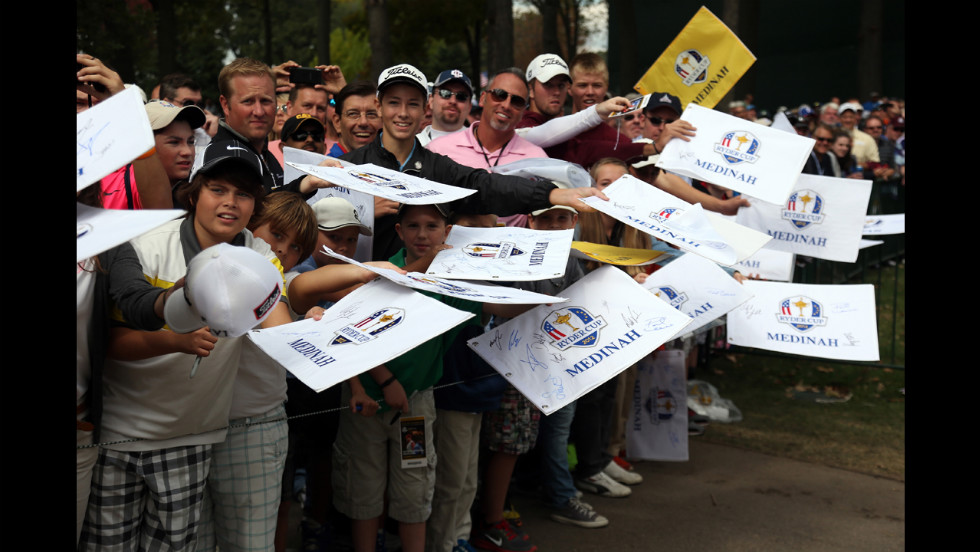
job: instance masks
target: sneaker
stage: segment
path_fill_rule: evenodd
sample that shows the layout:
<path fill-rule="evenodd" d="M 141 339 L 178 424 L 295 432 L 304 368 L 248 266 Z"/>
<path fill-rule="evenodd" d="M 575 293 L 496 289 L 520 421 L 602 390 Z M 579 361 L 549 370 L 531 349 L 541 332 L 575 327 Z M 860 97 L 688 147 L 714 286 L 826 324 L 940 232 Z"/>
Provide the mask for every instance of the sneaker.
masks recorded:
<path fill-rule="evenodd" d="M 705 415 L 698 414 L 689 408 L 688 411 L 688 415 L 689 421 L 703 426 L 710 424 L 710 418 Z"/>
<path fill-rule="evenodd" d="M 514 507 L 512 503 L 508 503 L 508 508 L 504 510 L 503 517 L 508 523 L 513 531 L 524 541 L 530 541 L 530 536 L 524 531 L 523 523 L 519 513 Z"/>
<path fill-rule="evenodd" d="M 554 520 L 560 523 L 570 524 L 586 528 L 598 528 L 607 526 L 609 522 L 607 518 L 598 514 L 588 505 L 572 497 L 565 507 L 551 512 L 550 516 Z"/>
<path fill-rule="evenodd" d="M 643 479 L 641 475 L 635 472 L 626 471 L 615 462 L 615 461 L 611 461 L 603 470 L 603 472 L 617 482 L 627 485 L 634 485 L 642 483 Z"/>
<path fill-rule="evenodd" d="M 465 539 L 458 539 L 457 544 L 452 548 L 451 552 L 477 552 L 475 548 Z"/>
<path fill-rule="evenodd" d="M 601 471 L 599 473 L 587 478 L 581 478 L 575 479 L 575 485 L 581 490 L 602 496 L 619 498 L 631 495 L 631 489 L 610 478 L 605 472 Z"/>
<path fill-rule="evenodd" d="M 303 546 L 302 550 L 305 552 L 325 552 L 331 549 L 331 536 L 329 524 L 321 524 L 312 519 L 304 518 L 301 522 L 300 529 L 302 537 Z"/>
<path fill-rule="evenodd" d="M 705 431 L 705 427 L 692 421 L 689 421 L 689 430 L 688 432 L 689 436 L 698 436 L 703 435 Z"/>
<path fill-rule="evenodd" d="M 481 532 L 471 539 L 470 544 L 481 550 L 488 550 L 494 552 L 536 552 L 537 547 L 528 541 L 523 539 L 515 532 L 506 519 L 504 519 L 492 526 L 486 526 Z"/>
<path fill-rule="evenodd" d="M 624 458 L 620 456 L 614 456 L 613 461 L 622 468 L 627 471 L 633 471 L 634 469 L 631 463 Z"/>

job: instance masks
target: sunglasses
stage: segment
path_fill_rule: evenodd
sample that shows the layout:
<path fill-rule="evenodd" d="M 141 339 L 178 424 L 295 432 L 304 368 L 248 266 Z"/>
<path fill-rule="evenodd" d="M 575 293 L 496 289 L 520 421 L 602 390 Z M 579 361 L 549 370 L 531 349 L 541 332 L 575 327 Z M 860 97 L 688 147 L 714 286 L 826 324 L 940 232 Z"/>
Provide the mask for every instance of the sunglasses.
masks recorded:
<path fill-rule="evenodd" d="M 660 117 L 652 116 L 647 117 L 651 123 L 655 126 L 659 126 L 662 124 L 670 124 L 676 121 L 673 119 L 665 119 Z"/>
<path fill-rule="evenodd" d="M 276 108 L 276 110 L 283 113 L 287 113 L 287 107 L 289 107 L 285 104 L 282 104 Z"/>
<path fill-rule="evenodd" d="M 304 141 L 311 136 L 315 142 L 319 142 L 324 141 L 325 134 L 323 132 L 299 131 L 300 132 L 295 132 L 288 138 L 291 140 Z"/>
<path fill-rule="evenodd" d="M 814 137 L 815 141 L 820 142 L 832 143 L 833 142 L 833 138 L 819 137 Z"/>
<path fill-rule="evenodd" d="M 487 92 L 495 102 L 501 103 L 510 98 L 510 102 L 513 107 L 517 109 L 522 109 L 527 105 L 527 101 L 524 97 L 508 93 L 507 91 L 500 89 L 493 89 L 485 91 Z"/>
<path fill-rule="evenodd" d="M 883 127 L 881 126 L 866 126 L 866 130 L 882 130 Z"/>
<path fill-rule="evenodd" d="M 460 91 L 461 92 L 454 92 L 450 90 L 446 89 L 438 89 L 438 95 L 443 99 L 449 99 L 455 96 L 456 100 L 463 103 L 468 102 L 470 97 L 468 93 Z"/>
<path fill-rule="evenodd" d="M 629 122 L 634 120 L 634 118 L 642 117 L 642 115 L 632 113 L 627 115 L 626 114 L 623 118 L 625 121 Z"/>

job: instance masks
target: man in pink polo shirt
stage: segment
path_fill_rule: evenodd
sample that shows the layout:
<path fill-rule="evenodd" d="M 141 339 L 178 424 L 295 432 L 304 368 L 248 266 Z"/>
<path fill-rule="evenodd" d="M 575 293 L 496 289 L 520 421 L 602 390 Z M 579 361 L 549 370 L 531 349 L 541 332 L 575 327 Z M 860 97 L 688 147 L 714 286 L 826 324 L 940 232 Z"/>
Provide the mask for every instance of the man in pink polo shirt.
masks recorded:
<path fill-rule="evenodd" d="M 426 145 L 429 150 L 449 157 L 458 163 L 475 168 L 482 168 L 489 171 L 493 167 L 528 158 L 548 158 L 543 149 L 516 135 L 515 129 L 528 105 L 528 89 L 521 70 L 514 68 L 500 71 L 493 76 L 485 91 L 481 93 L 479 104 L 483 110 L 481 120 L 465 130 L 436 138 Z M 527 227 L 527 214 L 519 214 L 498 219 L 508 226 Z"/>

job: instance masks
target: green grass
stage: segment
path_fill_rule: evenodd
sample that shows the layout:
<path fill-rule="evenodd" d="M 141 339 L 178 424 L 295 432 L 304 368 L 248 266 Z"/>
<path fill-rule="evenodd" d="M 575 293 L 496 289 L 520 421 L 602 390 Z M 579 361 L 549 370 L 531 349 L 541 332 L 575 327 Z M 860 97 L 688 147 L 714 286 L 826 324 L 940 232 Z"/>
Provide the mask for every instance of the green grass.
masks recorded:
<path fill-rule="evenodd" d="M 818 360 L 742 354 L 730 354 L 713 358 L 709 363 L 707 373 L 695 375 L 715 386 L 722 397 L 733 401 L 743 414 L 743 421 L 729 424 L 712 423 L 705 434 L 699 439 L 891 478 L 905 481 L 905 396 L 899 390 L 904 387 L 905 371 L 876 367 L 839 364 Z M 845 402 L 820 403 L 813 400 L 814 395 L 849 395 Z"/>

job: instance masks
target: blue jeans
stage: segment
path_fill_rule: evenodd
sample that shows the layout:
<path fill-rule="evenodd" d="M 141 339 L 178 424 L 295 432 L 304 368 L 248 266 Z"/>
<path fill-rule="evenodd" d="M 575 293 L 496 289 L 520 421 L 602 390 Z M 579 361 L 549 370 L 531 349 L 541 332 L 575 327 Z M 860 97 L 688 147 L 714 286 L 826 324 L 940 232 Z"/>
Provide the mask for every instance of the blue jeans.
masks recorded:
<path fill-rule="evenodd" d="M 572 402 L 550 415 L 541 417 L 538 439 L 536 446 L 540 456 L 541 480 L 544 490 L 546 500 L 550 506 L 557 508 L 564 507 L 576 493 L 573 479 L 569 471 L 568 462 L 568 440 L 572 421 L 574 417 L 576 403 Z"/>

